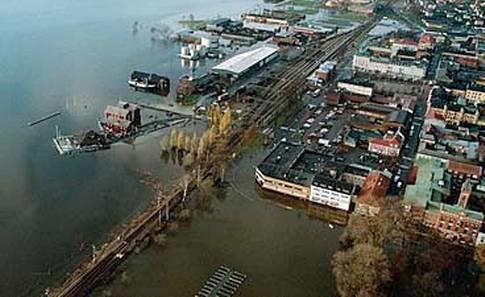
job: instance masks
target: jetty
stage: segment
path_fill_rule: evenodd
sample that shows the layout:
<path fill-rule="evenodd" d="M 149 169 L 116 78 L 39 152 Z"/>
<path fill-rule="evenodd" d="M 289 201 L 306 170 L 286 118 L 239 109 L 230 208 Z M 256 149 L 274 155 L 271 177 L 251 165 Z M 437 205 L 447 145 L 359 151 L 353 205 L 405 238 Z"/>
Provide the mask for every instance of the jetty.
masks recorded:
<path fill-rule="evenodd" d="M 177 125 L 182 125 L 186 124 L 193 119 L 192 115 L 183 114 L 161 108 L 155 108 L 147 105 L 120 101 L 117 105 L 108 105 L 104 112 L 104 120 L 98 121 L 99 131 L 91 130 L 75 135 L 62 135 L 58 127 L 56 127 L 56 135 L 52 140 L 57 150 L 60 155 L 70 155 L 89 152 L 94 152 L 111 148 L 111 146 L 117 143 L 129 141 L 148 134 Z M 171 117 L 150 121 L 146 123 L 142 123 L 141 116 L 141 108 L 154 110 L 159 112 L 170 113 Z"/>
<path fill-rule="evenodd" d="M 41 123 L 45 121 L 49 120 L 62 114 L 58 111 L 43 117 L 37 120 L 30 122 L 27 123 L 27 125 L 31 127 Z"/>

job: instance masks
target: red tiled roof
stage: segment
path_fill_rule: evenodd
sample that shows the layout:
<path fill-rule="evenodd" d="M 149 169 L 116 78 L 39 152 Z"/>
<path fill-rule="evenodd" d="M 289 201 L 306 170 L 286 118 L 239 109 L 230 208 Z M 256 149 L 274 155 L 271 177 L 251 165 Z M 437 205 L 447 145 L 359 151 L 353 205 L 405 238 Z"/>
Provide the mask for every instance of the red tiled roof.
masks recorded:
<path fill-rule="evenodd" d="M 374 171 L 369 173 L 365 180 L 362 188 L 358 196 L 358 202 L 364 204 L 375 206 L 379 207 L 385 205 L 385 197 L 392 181 L 386 176 L 380 172 Z"/>
<path fill-rule="evenodd" d="M 417 42 L 413 40 L 409 39 L 402 39 L 397 41 L 396 40 L 395 44 L 399 44 L 415 46 L 417 45 Z"/>
<path fill-rule="evenodd" d="M 422 35 L 419 41 L 420 43 L 424 43 L 433 44 L 437 41 L 436 40 L 434 36 L 430 34 L 426 34 Z"/>
<path fill-rule="evenodd" d="M 471 164 L 450 160 L 448 164 L 448 169 L 449 171 L 461 173 L 469 175 L 473 175 L 479 177 L 481 177 L 482 173 L 482 167 L 477 165 Z"/>
<path fill-rule="evenodd" d="M 411 184 L 412 185 L 416 183 L 417 175 L 419 168 L 418 166 L 412 166 L 409 172 L 407 180 L 407 184 Z"/>
<path fill-rule="evenodd" d="M 392 147 L 399 147 L 401 144 L 401 140 L 399 136 L 395 135 L 394 137 L 390 138 L 372 138 L 368 141 L 372 144 L 385 146 Z"/>

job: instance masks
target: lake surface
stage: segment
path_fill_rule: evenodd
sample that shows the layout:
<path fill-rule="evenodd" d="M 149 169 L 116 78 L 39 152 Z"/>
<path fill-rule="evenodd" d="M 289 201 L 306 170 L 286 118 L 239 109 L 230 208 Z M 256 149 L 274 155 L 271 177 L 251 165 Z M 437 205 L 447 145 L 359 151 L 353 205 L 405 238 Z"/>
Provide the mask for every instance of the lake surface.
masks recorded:
<path fill-rule="evenodd" d="M 162 23 L 174 26 L 179 19 L 190 14 L 201 18 L 222 15 L 235 15 L 258 4 L 257 0 L 153 0 L 131 1 L 124 0 L 82 1 L 60 0 L 3 0 L 0 11 L 0 240 L 0 295 L 4 297 L 35 296 L 47 286 L 51 285 L 61 278 L 90 252 L 91 244 L 100 244 L 112 228 L 144 208 L 152 196 L 151 192 L 138 182 L 138 170 L 149 170 L 166 183 L 173 181 L 181 170 L 159 159 L 159 134 L 138 140 L 134 145 L 117 145 L 109 151 L 72 157 L 62 157 L 57 154 L 51 140 L 57 124 L 65 134 L 96 128 L 96 119 L 101 117 L 106 104 L 115 104 L 119 98 L 138 99 L 154 102 L 166 102 L 173 99 L 135 93 L 128 89 L 126 81 L 131 71 L 137 69 L 169 76 L 173 81 L 189 70 L 180 66 L 180 61 L 176 56 L 179 50 L 178 45 L 151 42 L 150 26 Z M 27 127 L 26 123 L 60 110 L 61 116 L 33 127 Z M 141 25 L 139 32 L 133 35 L 132 25 L 137 20 Z"/>

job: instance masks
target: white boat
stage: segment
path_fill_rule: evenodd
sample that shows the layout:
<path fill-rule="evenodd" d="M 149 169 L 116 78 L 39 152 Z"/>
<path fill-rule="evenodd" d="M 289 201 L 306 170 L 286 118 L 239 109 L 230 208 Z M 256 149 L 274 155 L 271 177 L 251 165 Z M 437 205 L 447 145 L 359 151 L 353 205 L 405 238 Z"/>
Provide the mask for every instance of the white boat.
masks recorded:
<path fill-rule="evenodd" d="M 139 88 L 146 89 L 154 88 L 158 85 L 154 84 L 150 84 L 145 81 L 141 81 L 135 80 L 130 79 L 129 81 L 128 79 L 128 84 L 133 87 L 135 88 Z"/>
<path fill-rule="evenodd" d="M 334 225 L 330 223 L 329 222 L 328 226 L 330 229 L 334 229 Z"/>

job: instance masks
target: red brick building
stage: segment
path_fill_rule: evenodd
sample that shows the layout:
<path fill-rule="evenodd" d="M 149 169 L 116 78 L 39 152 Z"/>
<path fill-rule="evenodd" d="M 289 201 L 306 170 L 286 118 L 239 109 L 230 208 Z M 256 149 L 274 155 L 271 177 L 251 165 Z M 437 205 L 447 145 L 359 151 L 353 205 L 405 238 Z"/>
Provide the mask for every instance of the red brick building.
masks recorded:
<path fill-rule="evenodd" d="M 393 157 L 399 156 L 402 145 L 404 138 L 400 131 L 396 131 L 398 132 L 393 133 L 388 132 L 383 138 L 372 138 L 369 140 L 368 151 L 382 155 Z"/>

